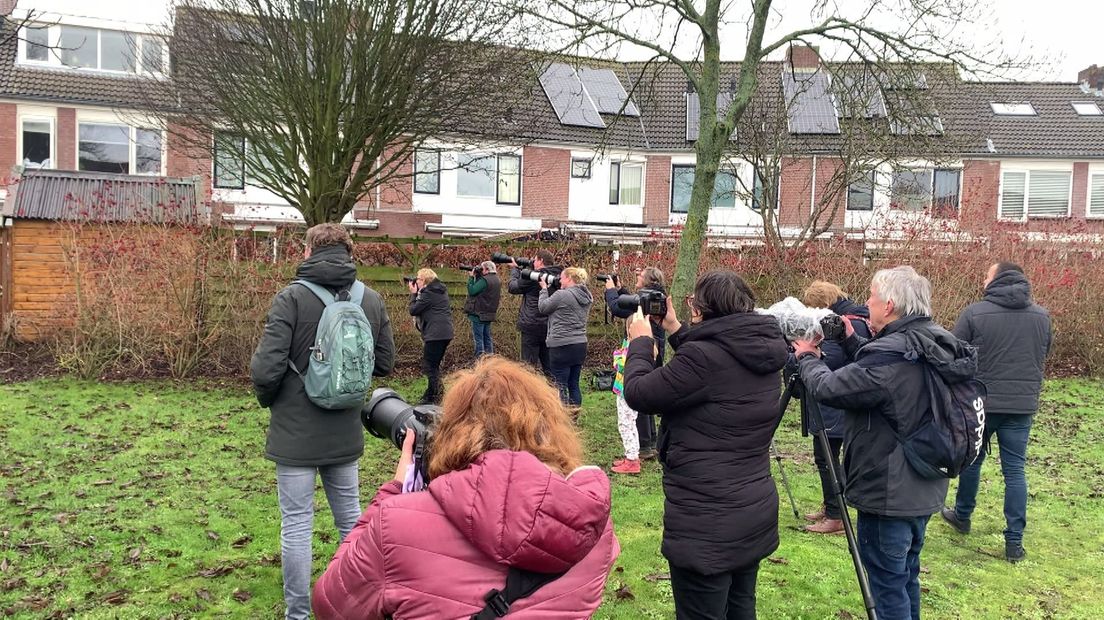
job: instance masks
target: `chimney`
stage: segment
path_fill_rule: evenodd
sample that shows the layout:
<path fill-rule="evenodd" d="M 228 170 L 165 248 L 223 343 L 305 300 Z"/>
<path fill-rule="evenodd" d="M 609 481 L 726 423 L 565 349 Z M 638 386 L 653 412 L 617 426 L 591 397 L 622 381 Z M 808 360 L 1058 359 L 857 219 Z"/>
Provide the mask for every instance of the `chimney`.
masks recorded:
<path fill-rule="evenodd" d="M 790 66 L 795 71 L 816 71 L 820 65 L 820 60 L 818 47 L 804 44 L 791 44 L 787 51 L 786 58 L 786 64 Z"/>
<path fill-rule="evenodd" d="M 1095 63 L 1093 65 L 1079 72 L 1077 78 L 1079 83 L 1087 83 L 1091 89 L 1100 90 L 1104 90 L 1104 67 L 1098 67 Z"/>

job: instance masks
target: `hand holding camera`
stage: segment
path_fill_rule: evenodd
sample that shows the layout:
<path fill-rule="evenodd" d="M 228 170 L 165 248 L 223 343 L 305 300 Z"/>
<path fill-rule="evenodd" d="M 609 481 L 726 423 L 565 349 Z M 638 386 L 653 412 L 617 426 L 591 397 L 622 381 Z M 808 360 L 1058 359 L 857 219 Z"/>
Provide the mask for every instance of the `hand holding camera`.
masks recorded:
<path fill-rule="evenodd" d="M 653 338 L 653 334 L 650 322 L 644 314 L 641 308 L 638 306 L 636 312 L 629 317 L 627 327 L 627 336 L 630 342 L 636 338 L 641 337 Z"/>

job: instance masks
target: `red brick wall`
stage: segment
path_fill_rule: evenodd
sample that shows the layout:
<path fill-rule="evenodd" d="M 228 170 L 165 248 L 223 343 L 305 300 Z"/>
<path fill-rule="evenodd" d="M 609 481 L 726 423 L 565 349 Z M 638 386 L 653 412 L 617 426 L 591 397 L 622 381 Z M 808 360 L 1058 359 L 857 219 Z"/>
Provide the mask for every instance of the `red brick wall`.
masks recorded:
<path fill-rule="evenodd" d="M 77 137 L 76 110 L 72 108 L 58 107 L 57 112 L 57 168 L 63 170 L 77 170 L 76 156 L 77 148 Z"/>
<path fill-rule="evenodd" d="M 651 156 L 647 158 L 645 173 L 644 223 L 649 226 L 660 227 L 667 226 L 669 222 L 671 182 L 672 173 L 671 166 L 671 158 L 667 156 Z"/>
<path fill-rule="evenodd" d="M 846 220 L 845 216 L 847 189 L 839 186 L 839 179 L 833 179 L 836 175 L 841 174 L 842 163 L 838 158 L 822 157 L 817 159 L 816 166 L 816 185 L 815 208 L 824 210 L 825 216 L 820 221 L 821 225 L 826 223 L 827 215 L 834 206 L 836 210 L 831 221 L 833 229 L 844 229 Z"/>
<path fill-rule="evenodd" d="M 438 214 L 404 212 L 396 210 L 390 211 L 381 209 L 372 214 L 379 219 L 380 224 L 377 230 L 362 230 L 357 233 L 366 236 L 379 236 L 388 235 L 394 237 L 414 237 L 441 238 L 441 233 L 430 233 L 425 230 L 425 224 L 430 223 L 440 224 L 442 216 Z"/>
<path fill-rule="evenodd" d="M 397 164 L 398 168 L 397 177 L 389 182 L 384 183 L 380 190 L 380 203 L 379 207 L 381 211 L 387 210 L 392 211 L 411 212 L 413 207 L 412 202 L 413 182 L 412 178 L 413 164 L 412 159 L 408 158 Z M 391 158 L 391 153 L 384 156 L 385 160 Z"/>
<path fill-rule="evenodd" d="M 960 202 L 960 221 L 967 225 L 972 221 L 985 222 L 994 221 L 997 217 L 1000 181 L 1000 161 L 976 160 L 965 160 L 964 164 Z"/>
<path fill-rule="evenodd" d="M 820 62 L 818 47 L 801 44 L 792 44 L 787 51 L 787 59 L 793 68 L 798 69 L 818 69 Z"/>
<path fill-rule="evenodd" d="M 0 104 L 0 178 L 7 180 L 11 173 L 11 168 L 20 160 L 17 151 L 17 109 L 15 104 Z"/>
<path fill-rule="evenodd" d="M 194 130 L 175 124 L 170 124 L 167 133 L 167 149 L 166 170 L 168 176 L 189 178 L 196 177 L 200 178 L 199 199 L 205 201 L 210 200 L 213 169 L 208 144 L 211 137 L 200 134 Z"/>
<path fill-rule="evenodd" d="M 1074 218 L 1082 219 L 1087 216 L 1088 167 L 1088 162 L 1079 162 L 1073 164 L 1072 185 L 1071 214 Z"/>
<path fill-rule="evenodd" d="M 787 158 L 782 161 L 781 168 L 779 218 L 780 223 L 787 226 L 796 225 L 806 221 L 810 213 L 810 189 L 812 181 L 812 158 Z"/>
<path fill-rule="evenodd" d="M 544 227 L 553 227 L 569 219 L 568 201 L 570 176 L 570 150 L 566 149 L 528 146 L 523 148 L 522 165 L 523 170 L 522 187 L 522 218 L 540 218 Z"/>

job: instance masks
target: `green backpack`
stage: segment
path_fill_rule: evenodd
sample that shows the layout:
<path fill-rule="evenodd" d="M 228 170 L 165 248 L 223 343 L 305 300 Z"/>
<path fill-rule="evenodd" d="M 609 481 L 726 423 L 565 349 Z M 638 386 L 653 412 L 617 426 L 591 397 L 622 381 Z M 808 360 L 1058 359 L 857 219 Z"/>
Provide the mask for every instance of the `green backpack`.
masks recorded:
<path fill-rule="evenodd" d="M 362 406 L 371 386 L 375 358 L 372 328 L 361 306 L 366 286 L 357 280 L 348 292 L 349 300 L 338 300 L 325 288 L 304 280 L 296 280 L 292 284 L 299 284 L 310 290 L 326 305 L 320 318 L 307 369 L 304 374 L 289 360 L 290 368 L 302 378 L 308 398 L 319 407 L 332 410 L 344 410 Z"/>

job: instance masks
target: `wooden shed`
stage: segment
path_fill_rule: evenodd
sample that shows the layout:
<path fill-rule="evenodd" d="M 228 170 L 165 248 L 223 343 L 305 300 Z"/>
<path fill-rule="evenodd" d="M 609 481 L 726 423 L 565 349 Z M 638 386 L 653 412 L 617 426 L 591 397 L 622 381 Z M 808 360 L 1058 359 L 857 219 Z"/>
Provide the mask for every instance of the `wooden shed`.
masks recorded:
<path fill-rule="evenodd" d="M 198 201 L 196 180 L 189 179 L 53 170 L 34 170 L 17 177 L 8 188 L 8 195 L 0 211 L 0 335 L 12 335 L 18 340 L 32 340 L 63 327 L 57 305 L 74 301 L 76 283 L 71 272 L 66 240 L 74 234 L 94 234 L 96 227 L 173 222 L 192 224 L 207 223 L 207 211 Z"/>

